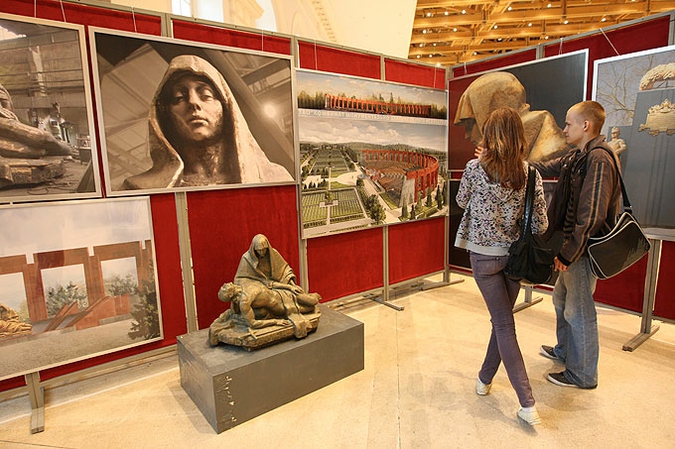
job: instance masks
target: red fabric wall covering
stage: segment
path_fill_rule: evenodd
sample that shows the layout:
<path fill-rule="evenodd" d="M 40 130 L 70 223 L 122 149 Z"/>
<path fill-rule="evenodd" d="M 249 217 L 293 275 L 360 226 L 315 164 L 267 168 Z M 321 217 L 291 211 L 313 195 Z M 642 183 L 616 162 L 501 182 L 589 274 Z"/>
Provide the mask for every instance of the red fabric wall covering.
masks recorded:
<path fill-rule="evenodd" d="M 671 320 L 675 320 L 675 298 L 673 294 L 675 290 L 675 276 L 672 275 L 675 273 L 675 242 L 665 241 L 662 243 L 660 264 L 659 275 L 655 300 L 654 313 L 655 316 Z"/>
<path fill-rule="evenodd" d="M 198 321 L 199 329 L 207 328 L 229 306 L 218 300 L 217 293 L 222 285 L 233 280 L 241 257 L 249 249 L 252 238 L 257 234 L 263 234 L 267 236 L 272 247 L 278 250 L 293 269 L 300 283 L 298 224 L 298 218 L 296 210 L 296 185 L 195 192 L 188 194 L 188 212 Z"/>
<path fill-rule="evenodd" d="M 668 16 L 651 20 L 631 26 L 616 29 L 606 32 L 577 39 L 549 45 L 544 48 L 544 56 L 548 57 L 572 52 L 588 48 L 588 55 L 589 59 L 587 85 L 587 100 L 592 98 L 594 60 L 617 56 L 617 52 L 621 55 L 639 51 L 662 47 L 668 45 L 670 26 L 670 21 Z M 612 46 L 616 47 L 616 52 Z"/>
<path fill-rule="evenodd" d="M 456 78 L 471 74 L 475 74 L 486 71 L 523 63 L 533 61 L 536 59 L 536 50 L 534 49 L 521 51 L 513 54 L 508 54 L 485 61 L 467 64 L 464 66 L 452 68 L 454 78 Z"/>
<path fill-rule="evenodd" d="M 299 67 L 305 69 L 309 69 L 335 73 L 349 75 L 380 79 L 380 57 L 375 55 L 363 54 L 320 45 L 313 42 L 299 41 Z"/>
<path fill-rule="evenodd" d="M 433 88 L 440 89 L 445 89 L 445 69 L 421 65 L 389 59 L 385 59 L 385 76 L 386 80 L 396 82 Z"/>
<path fill-rule="evenodd" d="M 175 38 L 202 42 L 221 45 L 275 53 L 287 55 L 291 54 L 291 39 L 262 33 L 257 33 L 235 30 L 192 22 L 189 22 L 172 19 L 173 33 Z"/>
<path fill-rule="evenodd" d="M 643 303 L 644 291 L 644 285 L 647 267 L 647 256 L 640 261 L 622 273 L 614 277 L 607 280 L 598 280 L 596 290 L 593 296 L 595 301 L 635 312 L 641 312 Z"/>
<path fill-rule="evenodd" d="M 445 270 L 444 249 L 445 217 L 440 217 L 389 226 L 389 283 L 394 284 L 436 272 Z"/>
<path fill-rule="evenodd" d="M 318 238 L 307 239 L 307 249 L 309 290 L 320 294 L 323 301 L 335 299 L 383 287 L 383 231 L 380 227 L 364 230 Z"/>
<path fill-rule="evenodd" d="M 106 8 L 102 8 L 80 4 L 53 0 L 1 0 L 0 5 L 0 11 L 7 13 L 33 17 L 36 12 L 38 18 L 64 22 L 64 12 L 65 14 L 65 22 L 90 26 L 102 27 L 153 35 L 161 35 L 161 17 L 116 10 Z"/>

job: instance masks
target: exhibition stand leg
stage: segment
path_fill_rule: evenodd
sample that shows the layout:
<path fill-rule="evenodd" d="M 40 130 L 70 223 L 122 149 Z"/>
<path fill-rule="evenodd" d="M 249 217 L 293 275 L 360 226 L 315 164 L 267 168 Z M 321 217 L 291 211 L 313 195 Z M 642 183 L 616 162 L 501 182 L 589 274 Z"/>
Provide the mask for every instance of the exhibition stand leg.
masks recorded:
<path fill-rule="evenodd" d="M 631 352 L 641 345 L 645 341 L 658 331 L 659 326 L 652 324 L 654 305 L 659 271 L 662 240 L 650 239 L 651 247 L 648 255 L 647 272 L 645 280 L 644 295 L 642 311 L 641 329 L 639 333 L 623 346 L 623 350 Z"/>
<path fill-rule="evenodd" d="M 539 296 L 533 299 L 533 290 L 534 292 L 533 286 L 528 285 L 526 286 L 521 286 L 524 291 L 525 295 L 524 301 L 514 306 L 513 311 L 514 313 L 532 306 L 542 301 L 543 297 Z"/>
<path fill-rule="evenodd" d="M 40 379 L 38 371 L 24 375 L 26 382 L 32 411 L 31 416 L 31 433 L 33 434 L 45 431 L 44 430 L 44 389 L 40 385 Z"/>

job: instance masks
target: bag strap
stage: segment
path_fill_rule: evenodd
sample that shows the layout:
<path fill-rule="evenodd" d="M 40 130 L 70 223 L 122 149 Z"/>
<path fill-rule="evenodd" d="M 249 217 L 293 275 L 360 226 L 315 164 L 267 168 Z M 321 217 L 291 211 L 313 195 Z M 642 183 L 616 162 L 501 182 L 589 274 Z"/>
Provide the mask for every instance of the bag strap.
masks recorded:
<path fill-rule="evenodd" d="M 613 162 L 617 172 L 621 186 L 624 211 L 629 212 L 632 216 L 632 207 L 629 201 L 625 187 L 622 175 L 615 155 L 613 151 L 605 146 L 601 145 L 593 148 L 594 149 L 600 148 L 608 152 Z"/>
<path fill-rule="evenodd" d="M 523 222 L 521 226 L 521 237 L 530 234 L 531 232 L 532 212 L 534 207 L 534 195 L 536 176 L 534 172 L 535 168 L 528 164 L 528 172 L 527 185 L 525 199 L 525 206 L 524 217 Z"/>

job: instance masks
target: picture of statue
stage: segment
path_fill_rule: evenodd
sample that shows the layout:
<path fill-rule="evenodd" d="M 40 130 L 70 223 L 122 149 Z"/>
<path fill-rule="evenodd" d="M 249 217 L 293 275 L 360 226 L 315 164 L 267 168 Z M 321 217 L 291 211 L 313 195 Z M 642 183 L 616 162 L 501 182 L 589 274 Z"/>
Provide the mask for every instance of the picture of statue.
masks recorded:
<path fill-rule="evenodd" d="M 224 77 L 213 65 L 196 55 L 180 55 L 173 58 L 157 89 L 149 111 L 149 145 L 152 167 L 145 172 L 126 178 L 123 189 L 143 189 L 224 184 L 280 182 L 293 180 L 292 176 L 284 167 L 269 160 L 252 134 L 244 117 Z"/>
<path fill-rule="evenodd" d="M 614 154 L 621 155 L 627 148 L 627 144 L 626 146 L 625 140 L 620 138 L 620 130 L 617 126 L 611 128 L 611 139 L 607 142 L 610 147 L 616 153 Z"/>
<path fill-rule="evenodd" d="M 32 324 L 20 320 L 18 313 L 11 308 L 0 303 L 0 339 L 17 336 L 26 335 L 32 333 Z"/>
<path fill-rule="evenodd" d="M 563 131 L 557 124 L 552 114 L 546 110 L 531 111 L 526 99 L 526 92 L 524 87 L 515 75 L 508 72 L 490 72 L 479 77 L 471 83 L 461 96 L 457 108 L 454 121 L 454 125 L 465 126 L 465 137 L 475 145 L 481 141 L 483 124 L 492 111 L 501 107 L 511 107 L 519 112 L 525 129 L 525 136 L 529 146 L 529 152 L 527 159 L 535 161 L 549 159 L 561 154 L 569 149 Z"/>
<path fill-rule="evenodd" d="M 249 350 L 269 345 L 292 337 L 303 338 L 317 329 L 321 312 L 318 305 L 322 297 L 316 293 L 308 293 L 297 284 L 294 272 L 278 251 L 271 247 L 267 238 L 259 233 L 252 240 L 249 250 L 243 254 L 233 282 L 224 283 L 218 294 L 220 300 L 232 305 L 211 324 L 209 334 L 209 343 L 213 346 L 223 343 L 244 347 Z"/>
<path fill-rule="evenodd" d="M 22 185 L 34 185 L 53 180 L 65 174 L 64 157 L 70 157 L 76 150 L 66 142 L 59 140 L 50 132 L 22 123 L 15 113 L 11 97 L 7 89 L 0 84 L 0 189 Z"/>

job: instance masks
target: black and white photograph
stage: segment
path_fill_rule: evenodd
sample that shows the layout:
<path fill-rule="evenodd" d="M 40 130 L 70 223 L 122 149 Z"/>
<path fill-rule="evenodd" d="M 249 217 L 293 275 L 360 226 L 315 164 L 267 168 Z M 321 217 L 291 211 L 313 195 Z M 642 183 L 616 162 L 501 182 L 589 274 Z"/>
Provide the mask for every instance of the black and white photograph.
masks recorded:
<path fill-rule="evenodd" d="M 93 111 L 86 54 L 84 26 L 0 14 L 0 203 L 98 197 L 100 193 L 99 170 L 93 122 Z"/>
<path fill-rule="evenodd" d="M 90 28 L 90 39 L 94 61 L 94 79 L 102 141 L 106 190 L 109 195 L 162 192 L 168 190 L 194 190 L 289 183 L 296 180 L 291 61 L 289 57 L 232 49 L 165 38 L 156 38 Z"/>
<path fill-rule="evenodd" d="M 153 238 L 148 197 L 102 200 L 85 200 L 0 207 L 0 222 L 3 232 L 0 236 L 0 365 L 0 380 L 151 342 L 162 338 L 161 311 L 156 284 Z"/>

